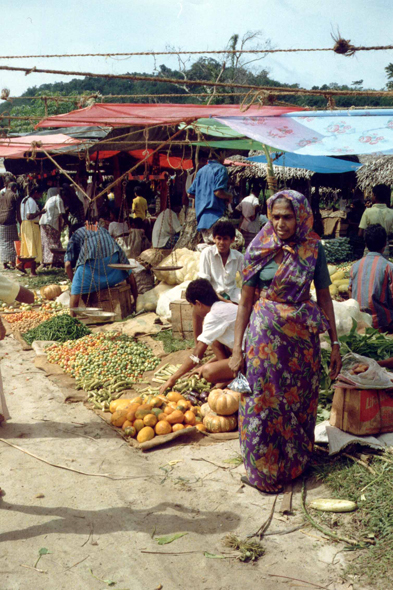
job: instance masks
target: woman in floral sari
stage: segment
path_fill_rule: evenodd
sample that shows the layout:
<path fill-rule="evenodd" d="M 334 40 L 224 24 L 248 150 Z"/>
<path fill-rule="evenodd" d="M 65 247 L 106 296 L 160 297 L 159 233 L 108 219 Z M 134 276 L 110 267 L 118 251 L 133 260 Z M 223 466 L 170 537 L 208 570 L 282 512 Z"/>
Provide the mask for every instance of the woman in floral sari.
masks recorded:
<path fill-rule="evenodd" d="M 312 452 L 318 399 L 320 371 L 320 349 L 319 334 L 328 329 L 332 344 L 330 375 L 334 379 L 342 366 L 337 339 L 333 307 L 329 291 L 330 280 L 323 248 L 317 235 L 312 231 L 313 215 L 307 199 L 297 191 L 285 190 L 277 193 L 268 201 L 268 222 L 251 243 L 245 255 L 244 281 L 235 330 L 235 341 L 230 367 L 236 374 L 246 363 L 246 375 L 253 394 L 242 396 L 239 411 L 239 427 L 241 435 L 241 448 L 248 478 L 242 480 L 264 492 L 275 493 L 282 491 L 284 484 L 299 476 L 304 470 Z M 310 284 L 314 280 L 317 296 L 317 304 L 310 299 Z M 255 290 L 260 290 L 260 299 L 254 304 Z M 245 330 L 245 354 L 243 359 L 242 343 Z"/>

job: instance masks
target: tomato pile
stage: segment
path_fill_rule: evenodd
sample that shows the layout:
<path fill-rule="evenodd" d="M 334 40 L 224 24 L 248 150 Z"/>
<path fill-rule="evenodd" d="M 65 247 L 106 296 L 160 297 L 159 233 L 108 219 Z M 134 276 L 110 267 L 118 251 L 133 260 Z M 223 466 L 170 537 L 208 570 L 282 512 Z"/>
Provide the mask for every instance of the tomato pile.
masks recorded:
<path fill-rule="evenodd" d="M 14 324 L 17 329 L 22 333 L 23 333 L 38 326 L 43 322 L 53 317 L 53 314 L 49 312 L 33 311 L 24 311 L 19 313 L 11 314 L 7 315 L 6 319 L 9 323 Z"/>
<path fill-rule="evenodd" d="M 111 378 L 121 375 L 125 378 L 136 380 L 141 379 L 144 372 L 154 369 L 160 362 L 158 358 L 154 356 L 150 348 L 145 344 L 138 342 L 123 334 L 98 333 L 89 335 L 74 341 L 70 341 L 57 345 L 52 345 L 46 349 L 48 361 L 52 363 L 57 364 L 73 377 L 80 381 L 99 376 L 100 379 Z"/>

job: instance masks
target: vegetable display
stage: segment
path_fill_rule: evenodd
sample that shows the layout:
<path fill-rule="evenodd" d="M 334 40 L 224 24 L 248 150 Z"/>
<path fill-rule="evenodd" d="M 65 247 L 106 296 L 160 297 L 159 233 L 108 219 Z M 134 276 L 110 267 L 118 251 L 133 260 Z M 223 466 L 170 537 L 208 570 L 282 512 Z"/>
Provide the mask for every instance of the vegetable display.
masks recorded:
<path fill-rule="evenodd" d="M 99 333 L 89 335 L 74 341 L 70 341 L 57 345 L 51 345 L 47 350 L 47 357 L 49 362 L 57 364 L 79 382 L 85 382 L 90 379 L 96 378 L 102 382 L 107 379 L 117 378 L 121 375 L 124 380 L 136 380 L 141 379 L 144 372 L 154 369 L 160 361 L 146 344 L 138 342 L 125 335 L 116 333 Z"/>
<path fill-rule="evenodd" d="M 333 264 L 348 261 L 352 261 L 355 257 L 353 249 L 350 243 L 349 238 L 343 237 L 338 237 L 340 238 L 325 240 L 321 240 L 323 246 L 325 251 L 326 257 L 327 262 Z"/>
<path fill-rule="evenodd" d="M 201 405 L 207 401 L 211 385 L 209 382 L 195 374 L 182 377 L 177 381 L 172 390 L 180 394 L 194 405 Z M 152 382 L 156 384 L 161 385 L 167 381 L 178 369 L 182 365 L 174 365 L 166 364 L 161 367 L 154 375 Z M 138 392 L 144 397 L 151 395 L 155 395 L 159 393 L 159 387 L 154 388 L 150 386 Z"/>
<path fill-rule="evenodd" d="M 16 329 L 23 333 L 35 328 L 40 324 L 45 321 L 53 317 L 53 315 L 51 312 L 31 311 L 24 311 L 18 313 L 7 315 L 7 322 L 13 324 Z"/>
<path fill-rule="evenodd" d="M 23 337 L 26 342 L 31 345 L 34 340 L 65 342 L 71 340 L 76 340 L 90 334 L 90 330 L 78 320 L 68 315 L 64 314 L 65 315 L 56 315 L 23 334 Z"/>

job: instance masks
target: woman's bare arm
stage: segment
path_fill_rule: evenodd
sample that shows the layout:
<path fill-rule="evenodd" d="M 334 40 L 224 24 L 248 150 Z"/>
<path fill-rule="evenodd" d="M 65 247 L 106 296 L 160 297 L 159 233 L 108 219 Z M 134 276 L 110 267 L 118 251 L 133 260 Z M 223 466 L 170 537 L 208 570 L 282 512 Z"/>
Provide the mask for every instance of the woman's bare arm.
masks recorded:
<path fill-rule="evenodd" d="M 241 299 L 238 308 L 237 317 L 235 325 L 235 337 L 232 355 L 229 361 L 229 367 L 236 375 L 243 367 L 243 361 L 242 346 L 244 334 L 248 324 L 253 307 L 254 301 L 255 287 L 243 286 L 242 290 Z"/>
<path fill-rule="evenodd" d="M 320 289 L 316 290 L 318 304 L 327 316 L 330 325 L 329 334 L 332 343 L 337 341 L 337 333 L 335 321 L 334 309 L 329 289 Z M 341 370 L 341 358 L 339 345 L 335 343 L 332 347 L 330 367 L 330 375 L 331 379 L 335 379 Z"/>

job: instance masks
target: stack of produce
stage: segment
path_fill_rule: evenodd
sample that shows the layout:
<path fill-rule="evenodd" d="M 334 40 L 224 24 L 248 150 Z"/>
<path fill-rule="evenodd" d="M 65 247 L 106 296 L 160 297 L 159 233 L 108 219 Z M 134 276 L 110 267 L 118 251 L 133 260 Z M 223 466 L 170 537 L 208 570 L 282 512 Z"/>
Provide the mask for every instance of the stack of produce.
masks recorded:
<path fill-rule="evenodd" d="M 203 416 L 203 422 L 208 432 L 217 433 L 232 431 L 236 429 L 237 425 L 237 413 L 239 408 L 240 394 L 234 391 L 227 389 L 214 389 L 209 394 L 207 403 L 201 407 L 201 412 Z"/>
<path fill-rule="evenodd" d="M 118 385 L 119 377 L 129 385 L 134 382 L 141 379 L 144 372 L 152 370 L 159 364 L 159 360 L 148 346 L 122 334 L 114 333 L 99 333 L 89 335 L 74 341 L 69 341 L 59 345 L 55 344 L 48 347 L 47 352 L 48 361 L 59 365 L 67 373 L 76 378 L 78 384 L 84 390 L 98 393 L 102 389 L 107 390 L 112 385 Z M 98 383 L 91 389 L 91 382 L 94 378 Z"/>
<path fill-rule="evenodd" d="M 192 403 L 192 405 L 197 406 L 207 402 L 211 385 L 209 382 L 195 374 L 195 375 L 184 376 L 177 381 L 172 390 L 181 394 L 184 398 Z M 174 365 L 166 364 L 156 371 L 151 382 L 161 385 L 165 383 L 178 369 L 182 365 Z M 159 387 L 154 388 L 150 386 L 149 387 L 139 392 L 142 398 L 143 399 L 150 395 L 157 395 L 159 392 Z"/>
<path fill-rule="evenodd" d="M 45 321 L 35 328 L 31 329 L 22 335 L 24 339 L 30 346 L 34 340 L 40 341 L 49 341 L 64 342 L 72 340 L 76 340 L 90 334 L 90 330 L 78 320 L 66 314 L 60 315 L 55 315 L 51 314 L 51 319 Z"/>
<path fill-rule="evenodd" d="M 326 255 L 327 262 L 332 264 L 336 264 L 342 262 L 355 260 L 354 252 L 349 239 L 350 238 L 340 237 L 339 238 L 326 240 L 322 240 L 322 244 L 324 248 Z"/>
<path fill-rule="evenodd" d="M 154 270 L 155 275 L 159 281 L 163 281 L 167 284 L 172 285 L 177 285 L 186 281 L 190 281 L 196 279 L 198 275 L 199 267 L 200 252 L 192 251 L 186 248 L 176 250 L 162 261 L 159 265 L 159 268 L 177 266 L 182 267 L 178 270 L 174 271 L 168 271 Z"/>
<path fill-rule="evenodd" d="M 30 310 L 13 314 L 7 315 L 7 322 L 13 325 L 13 327 L 21 332 L 22 334 L 36 327 L 47 320 L 53 317 L 53 314 L 49 312 L 44 312 L 38 311 Z"/>
<path fill-rule="evenodd" d="M 26 311 L 30 311 L 32 309 L 32 305 L 15 301 L 13 305 L 8 305 L 5 302 L 0 304 L 0 312 L 3 313 L 11 314 L 15 313 L 16 310 Z"/>
<path fill-rule="evenodd" d="M 332 297 L 334 297 L 339 294 L 343 295 L 348 293 L 349 289 L 349 278 L 347 274 L 344 270 L 338 270 L 333 273 L 329 275 L 332 282 L 329 288 L 330 293 Z"/>

